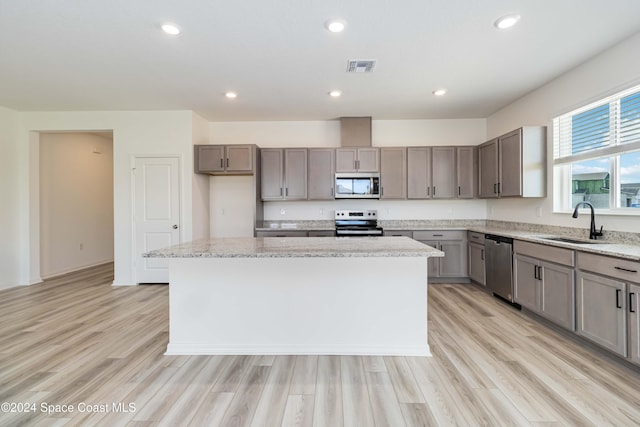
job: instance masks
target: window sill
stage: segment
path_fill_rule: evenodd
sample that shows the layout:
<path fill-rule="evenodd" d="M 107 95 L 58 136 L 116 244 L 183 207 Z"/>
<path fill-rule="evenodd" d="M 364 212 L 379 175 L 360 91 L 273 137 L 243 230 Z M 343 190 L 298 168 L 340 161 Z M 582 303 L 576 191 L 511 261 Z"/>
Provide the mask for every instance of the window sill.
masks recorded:
<path fill-rule="evenodd" d="M 599 216 L 601 215 L 610 216 L 640 216 L 640 208 L 626 208 L 622 209 L 596 209 L 595 214 Z M 573 209 L 569 210 L 554 210 L 552 214 L 567 214 L 572 215 L 574 210 Z M 590 215 L 590 209 L 586 208 L 585 209 L 581 208 L 578 212 L 582 215 Z"/>

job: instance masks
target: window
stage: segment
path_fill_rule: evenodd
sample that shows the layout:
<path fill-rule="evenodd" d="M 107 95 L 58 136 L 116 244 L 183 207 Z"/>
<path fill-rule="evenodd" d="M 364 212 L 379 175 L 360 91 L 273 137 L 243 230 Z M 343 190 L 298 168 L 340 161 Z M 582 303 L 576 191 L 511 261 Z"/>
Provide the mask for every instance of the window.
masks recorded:
<path fill-rule="evenodd" d="M 569 211 L 581 201 L 588 201 L 597 209 L 605 209 L 620 213 L 626 211 L 640 214 L 640 85 L 628 90 L 553 119 L 554 133 L 554 182 L 555 188 L 554 211 Z"/>

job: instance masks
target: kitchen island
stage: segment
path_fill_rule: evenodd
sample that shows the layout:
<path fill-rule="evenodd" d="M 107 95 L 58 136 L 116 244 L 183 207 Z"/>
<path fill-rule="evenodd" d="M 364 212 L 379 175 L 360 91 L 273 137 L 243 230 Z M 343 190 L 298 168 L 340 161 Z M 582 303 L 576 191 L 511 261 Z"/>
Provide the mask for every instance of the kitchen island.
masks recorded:
<path fill-rule="evenodd" d="M 442 252 L 406 237 L 378 237 L 356 238 L 318 237 L 268 238 L 229 238 L 195 241 L 146 253 L 145 257 L 169 258 L 170 286 L 169 294 L 170 334 L 166 354 L 321 354 L 344 355 L 401 355 L 430 356 L 427 337 L 427 257 L 444 256 Z"/>

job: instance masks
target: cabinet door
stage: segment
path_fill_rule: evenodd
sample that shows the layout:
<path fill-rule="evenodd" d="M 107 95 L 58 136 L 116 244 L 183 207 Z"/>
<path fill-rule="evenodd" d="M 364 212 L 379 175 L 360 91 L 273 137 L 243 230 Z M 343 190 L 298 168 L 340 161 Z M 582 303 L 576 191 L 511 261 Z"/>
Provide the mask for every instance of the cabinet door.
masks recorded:
<path fill-rule="evenodd" d="M 378 148 L 357 148 L 358 172 L 380 172 L 379 150 Z"/>
<path fill-rule="evenodd" d="M 381 199 L 406 199 L 407 173 L 407 166 L 406 149 L 401 147 L 393 148 L 383 148 L 380 150 L 381 164 L 380 174 L 381 184 Z"/>
<path fill-rule="evenodd" d="M 357 148 L 339 148 L 335 150 L 336 160 L 336 172 L 356 172 Z"/>
<path fill-rule="evenodd" d="M 627 341 L 625 299 L 625 283 L 612 279 L 578 271 L 576 277 L 576 285 L 577 333 L 582 336 L 616 353 L 626 357 L 627 353 Z"/>
<path fill-rule="evenodd" d="M 500 197 L 518 196 L 522 196 L 522 134 L 520 129 L 499 138 L 500 161 L 499 186 Z"/>
<path fill-rule="evenodd" d="M 575 331 L 575 297 L 574 274 L 573 268 L 542 262 L 542 282 L 541 315 L 547 318 L 557 324 L 570 330 Z"/>
<path fill-rule="evenodd" d="M 220 172 L 224 171 L 224 146 L 220 145 L 199 145 L 195 147 L 196 153 L 196 172 L 200 173 L 205 172 Z"/>
<path fill-rule="evenodd" d="M 307 151 L 304 147 L 297 149 L 284 149 L 284 195 L 286 200 L 301 200 L 307 198 Z"/>
<path fill-rule="evenodd" d="M 469 273 L 469 276 L 473 281 L 482 285 L 485 285 L 485 273 L 484 250 L 484 245 L 473 243 L 469 243 L 468 259 L 469 265 L 468 269 Z"/>
<path fill-rule="evenodd" d="M 227 172 L 253 172 L 253 157 L 254 147 L 249 145 L 239 145 L 235 146 L 231 145 L 232 146 L 226 146 L 226 153 L 225 168 Z"/>
<path fill-rule="evenodd" d="M 334 200 L 335 171 L 335 149 L 317 149 L 313 148 L 308 150 L 308 196 L 309 200 Z"/>
<path fill-rule="evenodd" d="M 514 301 L 531 310 L 536 312 L 540 312 L 540 282 L 538 278 L 540 268 L 540 264 L 538 260 L 520 255 L 516 255 L 514 259 Z"/>
<path fill-rule="evenodd" d="M 445 198 L 454 198 L 457 196 L 456 179 L 455 147 L 432 147 L 432 197 L 440 199 Z"/>
<path fill-rule="evenodd" d="M 427 147 L 411 147 L 407 149 L 407 193 L 409 199 L 425 199 L 431 197 L 431 149 Z"/>
<path fill-rule="evenodd" d="M 477 168 L 476 151 L 474 147 L 456 147 L 456 154 L 457 188 L 457 194 L 458 198 L 474 198 L 476 194 L 476 178 Z"/>
<path fill-rule="evenodd" d="M 440 277 L 440 263 L 441 257 L 428 257 L 428 278 L 435 278 Z M 441 250 L 440 245 L 438 241 L 422 241 L 421 239 L 420 243 L 430 246 L 436 249 Z"/>
<path fill-rule="evenodd" d="M 284 198 L 283 183 L 283 173 L 284 169 L 283 160 L 283 149 L 261 149 L 261 196 L 262 200 L 281 200 Z"/>
<path fill-rule="evenodd" d="M 633 363 L 640 365 L 640 313 L 639 309 L 640 299 L 640 286 L 636 285 L 629 285 L 628 303 L 629 337 L 628 343 L 629 345 L 629 360 Z"/>
<path fill-rule="evenodd" d="M 498 142 L 496 138 L 479 146 L 478 151 L 479 162 L 478 166 L 479 188 L 479 198 L 497 198 L 498 196 L 497 188 L 498 180 Z"/>
<path fill-rule="evenodd" d="M 445 253 L 445 257 L 439 258 L 440 264 L 440 268 L 439 273 L 440 277 L 467 277 L 467 259 L 466 242 L 462 241 L 439 241 L 439 249 Z"/>

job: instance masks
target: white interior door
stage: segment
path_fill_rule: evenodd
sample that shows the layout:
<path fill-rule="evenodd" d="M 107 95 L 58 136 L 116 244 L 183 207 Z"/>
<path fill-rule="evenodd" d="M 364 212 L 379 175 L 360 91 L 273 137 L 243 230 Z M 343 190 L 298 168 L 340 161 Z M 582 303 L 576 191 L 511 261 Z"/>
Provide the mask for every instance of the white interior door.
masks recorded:
<path fill-rule="evenodd" d="M 142 258 L 142 254 L 149 251 L 180 243 L 180 229 L 179 159 L 175 157 L 139 157 L 135 159 L 134 174 L 134 210 L 136 283 L 169 283 L 168 260 L 156 258 Z"/>

